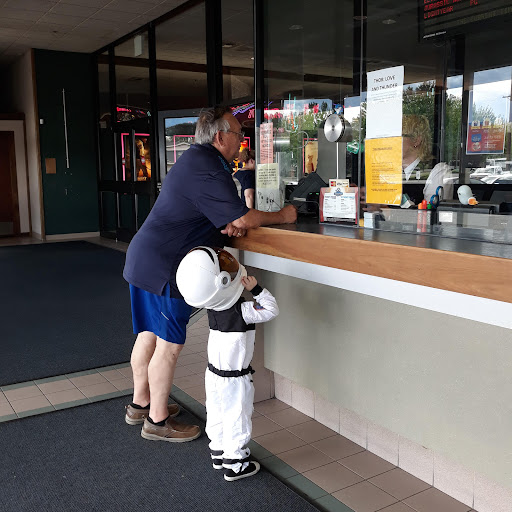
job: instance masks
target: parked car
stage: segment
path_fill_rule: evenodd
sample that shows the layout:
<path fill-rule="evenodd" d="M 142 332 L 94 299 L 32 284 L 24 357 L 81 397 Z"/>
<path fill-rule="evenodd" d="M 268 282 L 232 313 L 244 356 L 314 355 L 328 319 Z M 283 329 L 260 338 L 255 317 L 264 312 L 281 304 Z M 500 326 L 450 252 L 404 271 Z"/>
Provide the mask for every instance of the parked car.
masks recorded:
<path fill-rule="evenodd" d="M 503 173 L 503 168 L 499 166 L 487 166 L 489 167 L 482 168 L 478 168 L 473 172 L 470 174 L 470 178 L 478 179 L 482 180 L 484 178 L 489 176 L 500 175 Z"/>
<path fill-rule="evenodd" d="M 489 184 L 493 184 L 506 183 L 511 181 L 512 179 L 512 173 L 501 173 L 503 174 L 491 175 L 487 176 L 483 178 L 482 179 L 483 182 Z"/>
<path fill-rule="evenodd" d="M 494 184 L 512 184 L 512 173 L 508 173 L 500 176 L 492 183 Z"/>

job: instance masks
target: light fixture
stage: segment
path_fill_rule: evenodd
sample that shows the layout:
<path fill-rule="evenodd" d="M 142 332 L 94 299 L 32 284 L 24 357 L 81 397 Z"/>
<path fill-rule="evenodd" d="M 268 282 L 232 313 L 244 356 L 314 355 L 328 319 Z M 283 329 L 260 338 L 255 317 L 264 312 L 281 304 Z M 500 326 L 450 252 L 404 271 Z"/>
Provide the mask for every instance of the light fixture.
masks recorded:
<path fill-rule="evenodd" d="M 388 19 L 382 20 L 382 23 L 386 25 L 390 25 L 396 23 L 396 20 L 390 18 Z"/>
<path fill-rule="evenodd" d="M 361 16 L 354 16 L 353 19 L 357 21 L 367 20 L 367 16 L 363 15 Z"/>
<path fill-rule="evenodd" d="M 300 30 L 304 27 L 303 26 L 298 24 L 294 24 L 289 27 L 289 30 Z"/>
<path fill-rule="evenodd" d="M 250 57 L 251 60 L 254 60 L 254 57 Z"/>
<path fill-rule="evenodd" d="M 143 37 L 140 33 L 134 37 L 133 43 L 134 41 L 134 57 L 138 57 L 142 55 L 143 51 Z"/>
<path fill-rule="evenodd" d="M 234 43 L 230 42 L 224 42 L 222 45 L 223 48 L 232 48 L 236 45 Z"/>

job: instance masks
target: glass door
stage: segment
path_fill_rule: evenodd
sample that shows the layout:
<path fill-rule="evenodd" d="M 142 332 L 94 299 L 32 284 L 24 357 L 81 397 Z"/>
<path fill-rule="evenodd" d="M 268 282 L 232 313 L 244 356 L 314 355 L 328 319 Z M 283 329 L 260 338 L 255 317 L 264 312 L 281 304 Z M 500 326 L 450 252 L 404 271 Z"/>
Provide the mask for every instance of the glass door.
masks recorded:
<path fill-rule="evenodd" d="M 156 186 L 153 177 L 153 140 L 151 118 L 146 117 L 119 122 L 113 126 L 114 144 L 114 158 L 112 164 L 113 169 L 110 173 L 110 180 L 100 180 L 100 198 L 102 226 L 101 235 L 129 242 L 143 223 L 147 216 L 155 199 Z"/>

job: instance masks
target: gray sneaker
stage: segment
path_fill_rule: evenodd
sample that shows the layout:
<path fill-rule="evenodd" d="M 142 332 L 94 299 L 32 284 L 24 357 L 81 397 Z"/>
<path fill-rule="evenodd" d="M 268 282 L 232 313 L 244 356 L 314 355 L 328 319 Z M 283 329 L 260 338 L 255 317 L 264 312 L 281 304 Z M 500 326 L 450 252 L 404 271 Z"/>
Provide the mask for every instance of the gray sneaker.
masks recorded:
<path fill-rule="evenodd" d="M 168 418 L 164 426 L 155 425 L 149 422 L 146 417 L 141 432 L 141 436 L 145 439 L 149 440 L 175 442 L 186 442 L 191 441 L 197 438 L 201 435 L 201 429 L 196 425 L 189 425 L 178 422 L 172 418 Z"/>
<path fill-rule="evenodd" d="M 125 406 L 126 411 L 125 418 L 125 422 L 130 425 L 135 425 L 142 424 L 149 414 L 149 408 L 139 409 L 135 408 L 130 405 Z M 178 404 L 168 404 L 168 411 L 171 418 L 177 416 L 180 412 L 180 408 Z"/>

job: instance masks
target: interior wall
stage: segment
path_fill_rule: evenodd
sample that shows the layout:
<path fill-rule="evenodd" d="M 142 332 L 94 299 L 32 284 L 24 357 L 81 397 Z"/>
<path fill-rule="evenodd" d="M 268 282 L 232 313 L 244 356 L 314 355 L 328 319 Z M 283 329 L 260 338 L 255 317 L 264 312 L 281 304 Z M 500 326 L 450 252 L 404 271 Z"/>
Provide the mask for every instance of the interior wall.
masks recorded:
<path fill-rule="evenodd" d="M 279 318 L 264 325 L 265 367 L 322 396 L 329 401 L 354 412 L 385 428 L 486 476 L 491 480 L 507 488 L 512 489 L 511 441 L 512 407 L 509 397 L 512 381 L 512 357 L 511 330 L 435 312 L 267 271 L 257 271 L 262 285 L 276 295 L 280 309 Z"/>
<path fill-rule="evenodd" d="M 0 120 L 0 131 L 10 131 L 14 132 L 15 155 L 16 163 L 17 189 L 19 206 L 20 228 L 21 233 L 30 233 L 30 227 L 29 203 L 28 194 L 28 180 L 26 158 L 24 123 L 22 120 Z"/>
<path fill-rule="evenodd" d="M 29 50 L 20 58 L 11 65 L 2 76 L 5 94 L 2 95 L 1 111 L 5 113 L 23 113 L 25 117 L 25 131 L 24 136 L 26 143 L 26 156 L 21 161 L 26 162 L 28 173 L 28 191 L 23 197 L 19 192 L 24 190 L 18 174 L 18 185 L 21 232 L 31 231 L 33 235 L 40 238 L 44 236 L 44 224 L 42 204 L 42 195 L 41 174 L 39 152 L 39 135 L 35 93 L 33 79 L 33 69 L 32 50 Z M 27 210 L 30 219 L 28 228 L 26 220 Z M 16 152 L 17 165 L 20 161 Z"/>
<path fill-rule="evenodd" d="M 40 145 L 40 159 L 42 171 L 45 229 L 46 236 L 54 235 L 99 232 L 98 192 L 97 177 L 97 151 L 95 141 L 96 128 L 93 89 L 93 58 L 88 54 L 42 50 L 34 50 L 35 72 L 36 79 L 38 118 L 44 122 L 39 125 Z M 46 167 L 46 159 L 55 159 L 56 169 L 54 173 L 48 173 Z M 63 89 L 65 93 L 65 118 L 64 112 Z M 68 152 L 66 154 L 66 134 Z"/>

